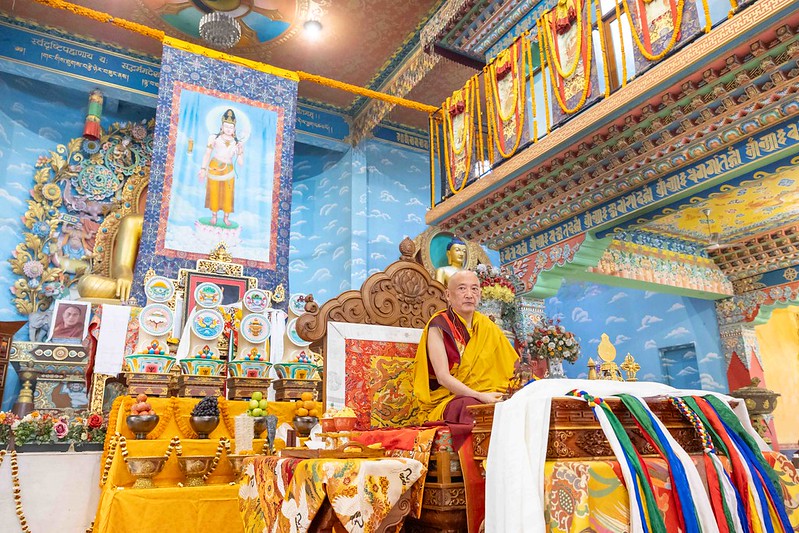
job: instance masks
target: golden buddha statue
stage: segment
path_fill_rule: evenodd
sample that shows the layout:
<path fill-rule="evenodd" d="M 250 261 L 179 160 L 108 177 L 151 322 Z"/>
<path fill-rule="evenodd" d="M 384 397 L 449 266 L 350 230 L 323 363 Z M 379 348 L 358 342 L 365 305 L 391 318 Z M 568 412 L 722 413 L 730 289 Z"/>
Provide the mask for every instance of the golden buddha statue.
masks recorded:
<path fill-rule="evenodd" d="M 448 265 L 436 269 L 435 279 L 446 286 L 450 277 L 459 271 L 463 270 L 466 259 L 467 247 L 465 243 L 457 237 L 453 237 L 446 249 L 446 254 Z"/>
<path fill-rule="evenodd" d="M 111 256 L 110 277 L 93 274 L 87 274 L 81 277 L 77 286 L 80 297 L 90 299 L 117 299 L 126 303 L 130 296 L 133 277 L 133 270 L 142 233 L 143 221 L 143 215 L 132 213 L 124 217 L 118 227 L 116 237 L 113 243 L 113 252 Z"/>

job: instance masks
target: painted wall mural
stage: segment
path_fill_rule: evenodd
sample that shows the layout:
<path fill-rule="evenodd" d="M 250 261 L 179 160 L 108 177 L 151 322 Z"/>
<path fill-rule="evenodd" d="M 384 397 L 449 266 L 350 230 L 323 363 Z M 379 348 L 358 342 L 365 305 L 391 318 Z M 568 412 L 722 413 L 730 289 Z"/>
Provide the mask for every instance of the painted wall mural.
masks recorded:
<path fill-rule="evenodd" d="M 323 302 L 346 290 L 359 287 L 368 275 L 383 269 L 398 258 L 398 244 L 406 236 L 413 237 L 425 230 L 424 215 L 429 202 L 428 158 L 425 153 L 378 141 L 369 141 L 345 153 L 299 144 L 295 152 L 289 267 L 291 291 L 313 293 L 319 302 Z"/>
<path fill-rule="evenodd" d="M 597 358 L 596 349 L 602 333 L 607 333 L 617 349 L 617 364 L 629 351 L 641 366 L 638 376 L 639 380 L 669 383 L 675 387 L 696 388 L 725 392 L 728 386 L 713 301 L 709 301 L 626 288 L 622 289 L 585 282 L 566 281 L 556 296 L 545 300 L 546 316 L 560 320 L 565 327 L 580 338 L 582 350 L 581 358 L 573 365 L 563 364 L 569 378 L 587 377 L 587 362 L 589 357 Z M 692 344 L 693 349 L 678 348 Z M 661 350 L 666 350 L 666 356 L 661 356 Z M 680 361 L 673 354 L 680 353 Z"/>

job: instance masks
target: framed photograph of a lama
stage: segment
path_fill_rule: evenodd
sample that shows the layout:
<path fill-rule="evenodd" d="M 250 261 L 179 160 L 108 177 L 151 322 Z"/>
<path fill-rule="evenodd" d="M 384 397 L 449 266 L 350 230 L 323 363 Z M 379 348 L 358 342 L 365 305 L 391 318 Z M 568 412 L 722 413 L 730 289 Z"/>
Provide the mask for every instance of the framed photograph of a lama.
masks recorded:
<path fill-rule="evenodd" d="M 88 302 L 65 300 L 57 300 L 55 303 L 50 328 L 48 342 L 69 345 L 81 345 L 83 340 L 87 336 L 91 313 L 91 304 Z"/>

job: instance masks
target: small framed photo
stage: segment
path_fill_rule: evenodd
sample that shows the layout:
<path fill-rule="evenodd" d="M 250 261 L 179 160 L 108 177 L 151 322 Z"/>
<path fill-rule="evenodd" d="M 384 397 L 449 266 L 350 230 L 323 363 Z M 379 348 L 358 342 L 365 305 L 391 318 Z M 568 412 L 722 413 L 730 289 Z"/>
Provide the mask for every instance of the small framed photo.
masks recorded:
<path fill-rule="evenodd" d="M 75 301 L 67 300 L 57 300 L 55 303 L 50 328 L 50 332 L 48 342 L 53 343 L 77 345 L 81 345 L 83 340 L 87 336 L 91 313 L 90 302 Z"/>

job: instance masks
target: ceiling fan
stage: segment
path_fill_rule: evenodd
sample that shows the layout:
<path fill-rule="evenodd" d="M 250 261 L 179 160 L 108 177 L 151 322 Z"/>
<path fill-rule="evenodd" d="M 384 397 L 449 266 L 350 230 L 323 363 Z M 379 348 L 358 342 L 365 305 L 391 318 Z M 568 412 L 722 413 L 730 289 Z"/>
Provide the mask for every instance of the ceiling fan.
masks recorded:
<path fill-rule="evenodd" d="M 720 233 L 711 231 L 711 223 L 710 219 L 711 209 L 706 208 L 701 211 L 705 217 L 705 224 L 707 225 L 707 229 L 710 236 L 709 243 L 705 248 L 706 251 L 711 252 L 725 249 L 733 245 L 731 244 L 720 242 Z"/>

